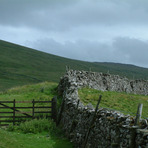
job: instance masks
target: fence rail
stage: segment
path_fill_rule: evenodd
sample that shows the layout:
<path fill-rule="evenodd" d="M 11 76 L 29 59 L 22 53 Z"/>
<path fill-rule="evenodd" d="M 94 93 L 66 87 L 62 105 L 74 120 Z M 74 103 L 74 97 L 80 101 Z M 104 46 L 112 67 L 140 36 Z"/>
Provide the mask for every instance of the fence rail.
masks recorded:
<path fill-rule="evenodd" d="M 44 101 L 34 100 L 34 99 L 31 101 L 16 101 L 15 99 L 12 101 L 0 101 L 0 126 L 6 126 L 10 124 L 11 123 L 13 123 L 13 125 L 17 124 L 26 120 L 29 119 L 39 118 L 41 116 L 45 116 L 47 118 L 53 118 L 55 122 L 56 120 L 56 107 L 57 101 L 55 96 L 53 99 L 48 101 Z"/>

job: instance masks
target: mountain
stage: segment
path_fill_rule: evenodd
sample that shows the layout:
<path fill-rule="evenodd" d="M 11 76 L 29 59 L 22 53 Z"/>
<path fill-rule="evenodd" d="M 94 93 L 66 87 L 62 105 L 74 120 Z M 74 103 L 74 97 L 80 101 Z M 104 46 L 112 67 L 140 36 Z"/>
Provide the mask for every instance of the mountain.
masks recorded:
<path fill-rule="evenodd" d="M 132 79 L 148 79 L 148 68 L 143 68 L 132 65 L 113 63 L 86 62 L 82 61 L 69 59 L 46 53 L 29 48 L 18 45 L 1 40 L 0 41 L 0 91 L 5 90 L 11 87 L 27 84 L 36 83 L 44 81 L 48 81 L 57 82 L 59 81 L 61 76 L 65 73 L 65 69 L 66 65 L 73 69 L 81 70 L 85 70 L 89 71 L 91 68 L 91 71 L 108 73 L 106 72 L 108 72 L 112 74 L 118 74 L 122 76 L 125 76 Z"/>

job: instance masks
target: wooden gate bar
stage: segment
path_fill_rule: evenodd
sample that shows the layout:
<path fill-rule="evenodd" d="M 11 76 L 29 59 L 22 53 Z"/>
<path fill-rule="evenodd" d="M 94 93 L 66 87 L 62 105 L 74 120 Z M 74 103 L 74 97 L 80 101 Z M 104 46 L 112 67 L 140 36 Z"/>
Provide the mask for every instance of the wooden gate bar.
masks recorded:
<path fill-rule="evenodd" d="M 34 101 L 34 103 L 52 103 L 52 101 Z"/>
<path fill-rule="evenodd" d="M 36 113 L 53 113 L 50 111 L 35 111 L 37 112 L 33 112 Z"/>
<path fill-rule="evenodd" d="M 32 101 L 16 101 L 16 103 L 32 103 Z"/>
<path fill-rule="evenodd" d="M 2 103 L 13 103 L 13 101 L 0 101 L 0 105 Z"/>
<path fill-rule="evenodd" d="M 11 113 L 12 114 L 14 112 L 0 112 L 1 113 Z"/>
<path fill-rule="evenodd" d="M 21 114 L 26 115 L 26 113 L 28 117 L 32 117 L 32 116 L 28 114 L 33 112 L 31 111 L 19 111 L 18 113 L 18 111 L 14 114 Z"/>
<path fill-rule="evenodd" d="M 15 118 L 30 118 L 32 117 L 24 116 L 15 116 Z M 0 118 L 13 118 L 13 116 L 0 116 Z M 17 114 L 16 112 L 15 115 Z"/>
<path fill-rule="evenodd" d="M 27 121 L 25 120 L 0 120 L 0 122 L 14 122 L 12 123 L 23 121 Z"/>
<path fill-rule="evenodd" d="M 9 107 L 9 109 L 13 109 L 12 110 L 15 108 L 11 107 L 7 106 L 7 105 L 0 103 L 0 105 L 4 106 L 5 107 Z M 31 115 L 27 114 L 22 112 L 22 113 L 23 114 L 27 116 L 31 116 L 32 117 Z M 21 112 L 20 110 L 15 109 L 15 111 Z M 4 112 L 0 112 L 3 113 L 4 113 Z M 6 113 L 7 112 L 5 112 L 5 113 Z M 12 113 L 13 113 L 13 112 L 12 111 Z"/>
<path fill-rule="evenodd" d="M 0 126 L 9 126 L 9 124 L 0 124 Z"/>
<path fill-rule="evenodd" d="M 0 109 L 7 109 L 11 107 L 7 106 L 5 107 L 0 107 Z M 13 108 L 13 107 L 12 106 L 12 108 Z"/>

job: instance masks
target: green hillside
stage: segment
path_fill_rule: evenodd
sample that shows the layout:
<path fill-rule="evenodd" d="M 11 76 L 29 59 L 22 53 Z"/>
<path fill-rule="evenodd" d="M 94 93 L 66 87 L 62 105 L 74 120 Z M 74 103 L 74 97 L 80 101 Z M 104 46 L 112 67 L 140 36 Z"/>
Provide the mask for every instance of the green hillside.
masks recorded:
<path fill-rule="evenodd" d="M 108 72 L 108 71 L 113 74 L 117 74 L 129 77 L 130 78 L 148 79 L 148 69 L 138 67 L 131 65 L 118 64 L 108 63 L 96 63 L 86 62 L 65 58 L 42 52 L 14 44 L 0 40 L 0 91 L 5 90 L 7 89 L 15 86 L 46 81 L 58 82 L 61 76 L 65 73 L 65 69 L 66 65 L 70 67 L 71 69 L 84 70 L 89 70 L 99 72 Z"/>
<path fill-rule="evenodd" d="M 148 68 L 144 68 L 128 64 L 114 63 L 110 63 L 104 62 L 106 63 L 96 63 L 98 62 L 94 63 L 97 65 L 95 66 L 104 67 L 105 71 L 105 73 L 107 69 L 109 73 L 112 74 L 117 74 L 121 76 L 125 76 L 129 78 L 130 79 L 143 79 L 147 80 L 148 78 Z"/>

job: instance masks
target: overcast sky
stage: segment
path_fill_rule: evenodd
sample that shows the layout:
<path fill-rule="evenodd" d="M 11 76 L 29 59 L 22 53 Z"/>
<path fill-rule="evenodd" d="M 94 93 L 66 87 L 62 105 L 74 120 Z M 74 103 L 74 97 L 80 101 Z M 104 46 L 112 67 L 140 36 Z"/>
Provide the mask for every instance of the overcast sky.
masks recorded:
<path fill-rule="evenodd" d="M 114 62 L 132 64 L 148 68 L 148 0 L 0 0 L 0 39 L 19 44 L 53 54 L 74 59 L 89 61 L 104 62 Z"/>

